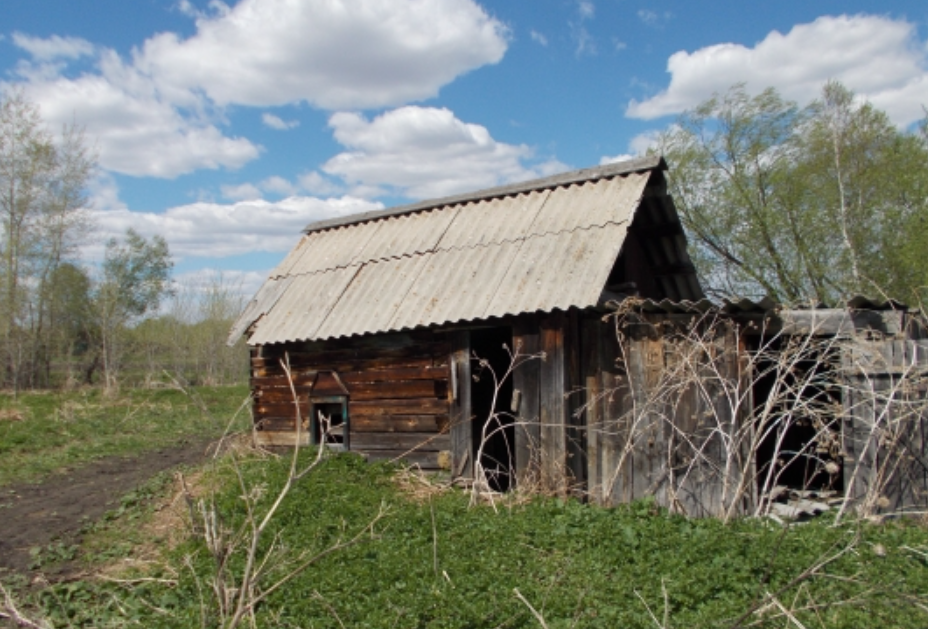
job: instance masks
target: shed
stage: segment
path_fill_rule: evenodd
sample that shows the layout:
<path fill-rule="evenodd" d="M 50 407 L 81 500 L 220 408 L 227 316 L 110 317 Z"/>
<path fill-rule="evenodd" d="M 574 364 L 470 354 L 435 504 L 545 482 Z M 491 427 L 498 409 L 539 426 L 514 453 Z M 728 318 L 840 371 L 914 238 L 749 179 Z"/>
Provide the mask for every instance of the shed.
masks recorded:
<path fill-rule="evenodd" d="M 267 447 L 319 443 L 374 459 L 398 459 L 504 490 L 523 486 L 559 494 L 578 493 L 604 505 L 651 497 L 666 508 L 696 516 L 725 516 L 837 504 L 866 515 L 928 508 L 928 329 L 924 316 L 895 303 L 855 299 L 841 308 L 785 308 L 768 300 L 712 303 L 705 299 L 687 252 L 683 228 L 666 187 L 664 160 L 648 157 L 483 191 L 311 224 L 245 309 L 230 333 L 230 343 L 245 335 L 250 346 L 256 440 Z"/>
<path fill-rule="evenodd" d="M 264 445 L 295 445 L 298 433 L 302 442 L 322 442 L 375 459 L 403 459 L 427 469 L 445 468 L 458 477 L 472 477 L 476 464 L 499 490 L 528 482 L 561 493 L 586 482 L 586 397 L 572 394 L 600 375 L 601 366 L 588 360 L 614 332 L 613 324 L 602 319 L 606 303 L 627 294 L 654 300 L 698 300 L 704 296 L 687 253 L 683 229 L 666 187 L 663 158 L 647 157 L 482 191 L 311 224 L 247 306 L 230 333 L 230 342 L 244 334 L 251 349 L 251 376 L 257 439 Z M 295 402 L 283 364 L 289 364 L 296 393 Z M 514 355 L 521 365 L 505 380 Z"/>

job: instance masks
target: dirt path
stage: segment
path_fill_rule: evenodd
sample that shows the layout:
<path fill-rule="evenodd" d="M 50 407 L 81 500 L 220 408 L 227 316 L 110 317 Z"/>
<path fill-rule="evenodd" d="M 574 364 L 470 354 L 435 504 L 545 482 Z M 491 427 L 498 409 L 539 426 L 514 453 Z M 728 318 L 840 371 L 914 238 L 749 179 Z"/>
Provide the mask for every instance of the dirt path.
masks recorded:
<path fill-rule="evenodd" d="M 157 473 L 180 465 L 196 463 L 206 459 L 209 441 L 191 441 L 176 446 L 148 452 L 132 458 L 124 457 L 108 458 L 66 473 L 56 474 L 40 484 L 25 484 L 0 487 L 0 576 L 7 571 L 29 574 L 30 548 L 46 546 L 55 539 L 63 539 L 69 544 L 78 543 L 77 533 L 84 524 L 98 519 L 109 510 L 117 506 L 119 498 L 134 489 Z"/>

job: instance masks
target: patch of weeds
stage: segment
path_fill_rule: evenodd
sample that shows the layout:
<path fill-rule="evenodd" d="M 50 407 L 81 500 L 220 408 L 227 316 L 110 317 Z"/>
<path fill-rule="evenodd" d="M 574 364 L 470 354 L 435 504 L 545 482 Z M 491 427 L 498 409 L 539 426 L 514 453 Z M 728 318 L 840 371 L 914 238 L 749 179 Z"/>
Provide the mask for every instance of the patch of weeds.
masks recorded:
<path fill-rule="evenodd" d="M 98 567 L 134 556 L 139 549 L 147 547 L 151 541 L 146 525 L 161 506 L 173 487 L 174 471 L 166 471 L 157 474 L 135 489 L 122 496 L 117 507 L 107 512 L 97 522 L 87 522 L 82 528 L 83 537 L 82 556 L 84 563 L 90 567 Z"/>
<path fill-rule="evenodd" d="M 14 400 L 10 394 L 0 394 L 0 412 L 23 417 L 23 421 L 0 421 L 0 486 L 23 481 L 37 481 L 63 467 L 81 465 L 106 456 L 129 455 L 178 443 L 191 438 L 215 438 L 221 435 L 227 423 L 250 393 L 246 386 L 195 387 L 187 392 L 170 389 L 129 389 L 114 397 L 105 396 L 99 389 L 83 389 L 65 392 L 24 392 Z M 249 427 L 250 416 L 244 411 L 232 429 L 238 430 Z"/>
<path fill-rule="evenodd" d="M 494 511 L 490 506 L 470 507 L 467 494 L 452 490 L 409 498 L 391 465 L 367 464 L 354 455 L 333 456 L 291 489 L 265 539 L 265 551 L 273 544 L 291 554 L 316 553 L 362 528 L 386 501 L 391 512 L 371 539 L 323 558 L 309 570 L 269 596 L 256 612 L 256 626 L 481 628 L 540 626 L 526 600 L 550 627 L 653 627 L 666 611 L 672 627 L 726 627 L 747 612 L 746 627 L 810 626 L 834 628 L 869 626 L 923 627 L 928 607 L 928 529 L 913 522 L 889 521 L 883 524 L 812 522 L 786 529 L 765 520 L 739 520 L 726 524 L 713 520 L 691 520 L 667 513 L 648 500 L 608 510 L 574 501 L 537 498 Z M 66 591 L 55 585 L 42 601 L 50 616 L 77 627 L 106 625 L 121 608 L 132 621 L 147 627 L 198 626 L 217 618 L 209 584 L 217 565 L 200 538 L 189 537 L 166 555 L 167 567 L 145 573 L 149 580 L 126 587 L 103 582 L 83 582 Z M 269 507 L 286 478 L 288 459 L 243 460 L 238 467 L 260 513 Z M 216 515 L 234 532 L 244 521 L 242 491 L 234 470 L 221 464 L 214 469 Z M 224 571 L 242 571 L 242 556 L 230 555 L 221 566 Z M 804 579 L 806 571 L 831 557 L 825 568 Z M 795 623 L 774 603 L 774 598 L 796 619 Z"/>
<path fill-rule="evenodd" d="M 44 547 L 32 547 L 29 551 L 30 557 L 29 570 L 46 569 L 75 560 L 78 556 L 80 549 L 79 545 L 67 543 L 63 541 L 57 541 L 51 543 Z"/>

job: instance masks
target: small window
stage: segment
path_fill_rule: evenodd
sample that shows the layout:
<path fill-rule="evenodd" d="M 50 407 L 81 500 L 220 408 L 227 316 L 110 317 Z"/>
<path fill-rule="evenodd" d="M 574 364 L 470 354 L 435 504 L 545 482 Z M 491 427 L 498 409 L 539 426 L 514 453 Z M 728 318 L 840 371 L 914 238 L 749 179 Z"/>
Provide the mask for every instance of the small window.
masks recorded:
<path fill-rule="evenodd" d="M 346 451 L 350 450 L 349 437 L 349 427 L 347 397 L 343 396 L 310 397 L 310 421 L 312 444 L 317 445 L 323 444 L 333 450 L 340 451 Z"/>

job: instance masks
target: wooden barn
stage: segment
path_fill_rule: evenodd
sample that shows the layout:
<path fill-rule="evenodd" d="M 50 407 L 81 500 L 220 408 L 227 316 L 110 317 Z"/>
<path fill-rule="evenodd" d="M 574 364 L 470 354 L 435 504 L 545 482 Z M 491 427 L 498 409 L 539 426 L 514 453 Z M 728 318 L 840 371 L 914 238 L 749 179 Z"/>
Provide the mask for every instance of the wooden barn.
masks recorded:
<path fill-rule="evenodd" d="M 576 493 L 607 505 L 652 495 L 664 506 L 693 515 L 734 515 L 759 511 L 785 490 L 808 489 L 848 495 L 881 509 L 911 506 L 928 500 L 923 372 L 928 360 L 923 319 L 892 304 L 854 303 L 850 309 L 787 311 L 765 301 L 712 304 L 705 299 L 687 252 L 683 229 L 666 185 L 664 160 L 648 157 L 498 188 L 311 224 L 245 309 L 230 333 L 230 343 L 245 335 L 251 348 L 253 411 L 258 442 L 269 447 L 321 442 L 374 459 L 400 459 L 504 490 L 524 486 L 561 494 Z M 905 448 L 887 450 L 888 434 Z M 879 462 L 899 459 L 891 470 Z"/>
<path fill-rule="evenodd" d="M 294 401 L 281 362 L 287 356 L 294 378 L 307 441 L 323 439 L 318 412 L 333 417 L 327 440 L 335 446 L 374 458 L 402 458 L 426 469 L 444 468 L 459 476 L 471 476 L 479 455 L 498 488 L 510 488 L 517 477 L 563 492 L 585 478 L 583 399 L 568 395 L 600 371 L 585 358 L 615 331 L 603 318 L 606 302 L 628 293 L 651 299 L 697 300 L 703 295 L 687 253 L 683 230 L 665 185 L 663 159 L 650 157 L 468 194 L 310 224 L 298 244 L 273 272 L 235 324 L 229 339 L 245 335 L 251 348 L 254 414 L 259 442 L 268 445 L 293 445 L 296 433 Z M 511 364 L 509 349 L 528 355 L 544 353 L 544 359 L 529 360 L 496 388 L 490 370 L 501 376 Z M 514 416 L 503 429 L 487 424 L 494 409 Z"/>

